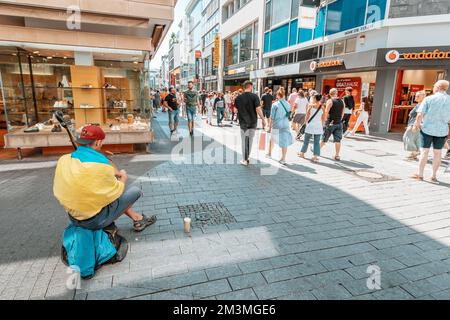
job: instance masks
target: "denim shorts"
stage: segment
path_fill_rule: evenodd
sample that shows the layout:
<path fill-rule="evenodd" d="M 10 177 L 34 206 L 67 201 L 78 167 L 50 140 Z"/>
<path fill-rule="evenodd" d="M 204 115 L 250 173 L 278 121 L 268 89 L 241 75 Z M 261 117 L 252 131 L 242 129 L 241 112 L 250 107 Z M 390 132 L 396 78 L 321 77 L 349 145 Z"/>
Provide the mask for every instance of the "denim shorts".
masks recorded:
<path fill-rule="evenodd" d="M 420 131 L 420 146 L 423 148 L 428 149 L 432 146 L 434 150 L 442 150 L 447 140 L 447 136 L 441 137 L 430 136 L 422 131 Z"/>
<path fill-rule="evenodd" d="M 188 121 L 194 121 L 194 120 L 196 113 L 196 107 L 188 107 L 186 108 Z"/>
<path fill-rule="evenodd" d="M 169 109 L 168 113 L 169 119 L 169 124 L 173 124 L 172 123 L 178 124 L 179 122 L 179 109 L 171 111 Z"/>
<path fill-rule="evenodd" d="M 343 126 L 342 121 L 341 123 L 330 125 L 331 124 L 326 124 L 323 136 L 323 142 L 327 143 L 332 134 L 333 135 L 334 143 L 340 143 L 342 139 L 343 135 Z"/>
<path fill-rule="evenodd" d="M 80 221 L 75 219 L 69 215 L 70 220 L 75 226 L 85 228 L 91 230 L 97 230 L 102 229 L 108 226 L 116 220 L 142 196 L 142 191 L 137 186 L 133 186 L 126 189 L 122 195 L 117 199 L 105 207 L 98 213 L 94 217 L 88 218 L 90 219 Z"/>

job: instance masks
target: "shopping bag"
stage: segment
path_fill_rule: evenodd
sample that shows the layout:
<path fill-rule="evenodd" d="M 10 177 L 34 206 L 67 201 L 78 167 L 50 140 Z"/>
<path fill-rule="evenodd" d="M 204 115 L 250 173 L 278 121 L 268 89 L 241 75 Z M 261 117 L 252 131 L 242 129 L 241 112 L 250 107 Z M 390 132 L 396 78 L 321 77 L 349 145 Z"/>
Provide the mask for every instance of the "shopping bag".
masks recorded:
<path fill-rule="evenodd" d="M 264 131 L 262 132 L 261 133 L 259 139 L 259 150 L 265 151 L 266 147 L 266 140 L 267 136 L 265 131 Z"/>

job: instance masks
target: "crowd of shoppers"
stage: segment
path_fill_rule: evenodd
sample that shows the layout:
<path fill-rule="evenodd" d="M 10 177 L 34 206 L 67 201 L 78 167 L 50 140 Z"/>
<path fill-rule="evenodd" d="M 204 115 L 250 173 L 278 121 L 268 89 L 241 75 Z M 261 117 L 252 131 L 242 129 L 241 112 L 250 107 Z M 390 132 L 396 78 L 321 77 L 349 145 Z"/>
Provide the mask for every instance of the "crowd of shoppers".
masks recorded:
<path fill-rule="evenodd" d="M 150 95 L 154 111 L 158 112 L 161 105 L 163 112 L 168 112 L 170 133 L 177 131 L 180 113 L 187 117 L 190 135 L 194 133 L 194 120 L 197 113 L 202 115 L 208 125 L 222 127 L 224 121 L 241 126 L 243 165 L 248 165 L 251 148 L 259 115 L 270 136 L 266 156 L 271 158 L 274 145 L 278 145 L 281 149 L 280 163 L 285 164 L 288 147 L 293 144 L 293 134 L 299 141 L 303 140 L 302 146 L 298 153 L 299 158 L 305 158 L 309 145 L 313 141 L 311 161 L 318 163 L 321 151 L 332 136 L 335 149 L 334 159 L 338 162 L 341 158 L 341 140 L 348 135 L 353 136 L 362 124 L 365 134 L 369 136 L 369 119 L 372 106 L 369 97 L 362 97 L 360 105 L 355 104 L 354 90 L 350 87 L 345 88 L 345 94 L 340 98 L 336 88 L 332 88 L 323 96 L 312 89 L 305 91 L 294 88 L 287 98 L 283 87 L 277 90 L 275 96 L 270 87 L 265 88 L 261 98 L 254 94 L 252 81 L 245 81 L 243 90 L 208 92 L 204 90 L 198 92 L 194 90 L 194 84 L 189 81 L 188 90 L 181 92 L 174 88 L 152 91 Z M 436 175 L 442 159 L 442 149 L 447 148 L 446 158 L 450 158 L 450 149 L 448 144 L 450 123 L 450 97 L 447 93 L 449 86 L 448 81 L 440 80 L 435 84 L 432 95 L 427 96 L 425 91 L 420 91 L 415 94 L 416 105 L 410 113 L 407 127 L 403 137 L 404 147 L 409 154 L 405 160 L 420 160 L 418 171 L 412 178 L 423 180 L 424 169 L 431 149 L 433 149 L 433 161 L 431 181 L 437 182 Z M 353 114 L 356 118 L 356 123 L 350 129 L 350 120 Z M 213 115 L 216 114 L 217 121 L 213 124 Z"/>

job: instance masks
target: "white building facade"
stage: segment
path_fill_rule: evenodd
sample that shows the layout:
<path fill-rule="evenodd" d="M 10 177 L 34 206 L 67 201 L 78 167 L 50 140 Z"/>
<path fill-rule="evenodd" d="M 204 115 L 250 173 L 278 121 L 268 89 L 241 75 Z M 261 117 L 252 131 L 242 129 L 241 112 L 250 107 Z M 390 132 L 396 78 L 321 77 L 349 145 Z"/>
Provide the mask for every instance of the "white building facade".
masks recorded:
<path fill-rule="evenodd" d="M 260 85 L 256 77 L 251 77 L 251 72 L 259 68 L 261 63 L 263 36 L 264 6 L 264 0 L 221 0 L 221 15 L 222 23 L 220 31 L 221 43 L 219 87 L 227 91 L 234 91 L 242 87 L 242 83 L 247 80 L 253 80 L 258 92 Z"/>

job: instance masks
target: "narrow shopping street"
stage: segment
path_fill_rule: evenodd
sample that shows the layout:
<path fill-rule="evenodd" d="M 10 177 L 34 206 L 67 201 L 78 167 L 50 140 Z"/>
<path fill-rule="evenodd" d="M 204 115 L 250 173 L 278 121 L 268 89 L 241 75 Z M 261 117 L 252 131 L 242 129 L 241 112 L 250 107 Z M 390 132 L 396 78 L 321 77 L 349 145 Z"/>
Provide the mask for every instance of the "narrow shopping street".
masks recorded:
<path fill-rule="evenodd" d="M 53 197 L 52 182 L 57 158 L 33 157 L 20 161 L 4 160 L 0 162 L 0 208 L 2 213 L 0 259 L 0 299 L 319 299 L 450 299 L 450 224 L 449 199 L 450 174 L 444 172 L 447 160 L 439 172 L 440 183 L 418 182 L 408 178 L 415 170 L 417 163 L 405 161 L 402 143 L 391 138 L 358 135 L 343 141 L 342 162 L 333 161 L 333 144 L 326 145 L 319 164 L 298 158 L 299 142 L 290 147 L 286 167 L 266 158 L 255 141 L 250 167 L 239 166 L 240 154 L 239 127 L 225 122 L 225 127 L 209 126 L 197 116 L 194 139 L 189 138 L 185 120 L 180 121 L 179 142 L 170 140 L 166 113 L 160 113 L 153 123 L 155 138 L 150 154 L 116 155 L 113 160 L 129 173 L 133 184 L 139 186 L 144 194 L 135 207 L 141 213 L 158 215 L 158 222 L 141 233 L 135 233 L 129 220 L 123 216 L 119 221 L 120 232 L 129 240 L 130 246 L 126 259 L 120 263 L 102 267 L 91 280 L 82 280 L 78 290 L 67 290 L 68 269 L 60 260 L 61 236 L 68 223 L 67 215 Z M 183 215 L 189 211 L 205 223 L 203 227 L 194 225 L 189 235 L 183 232 Z M 379 268 L 382 287 L 378 290 L 367 285 L 374 265 Z"/>

